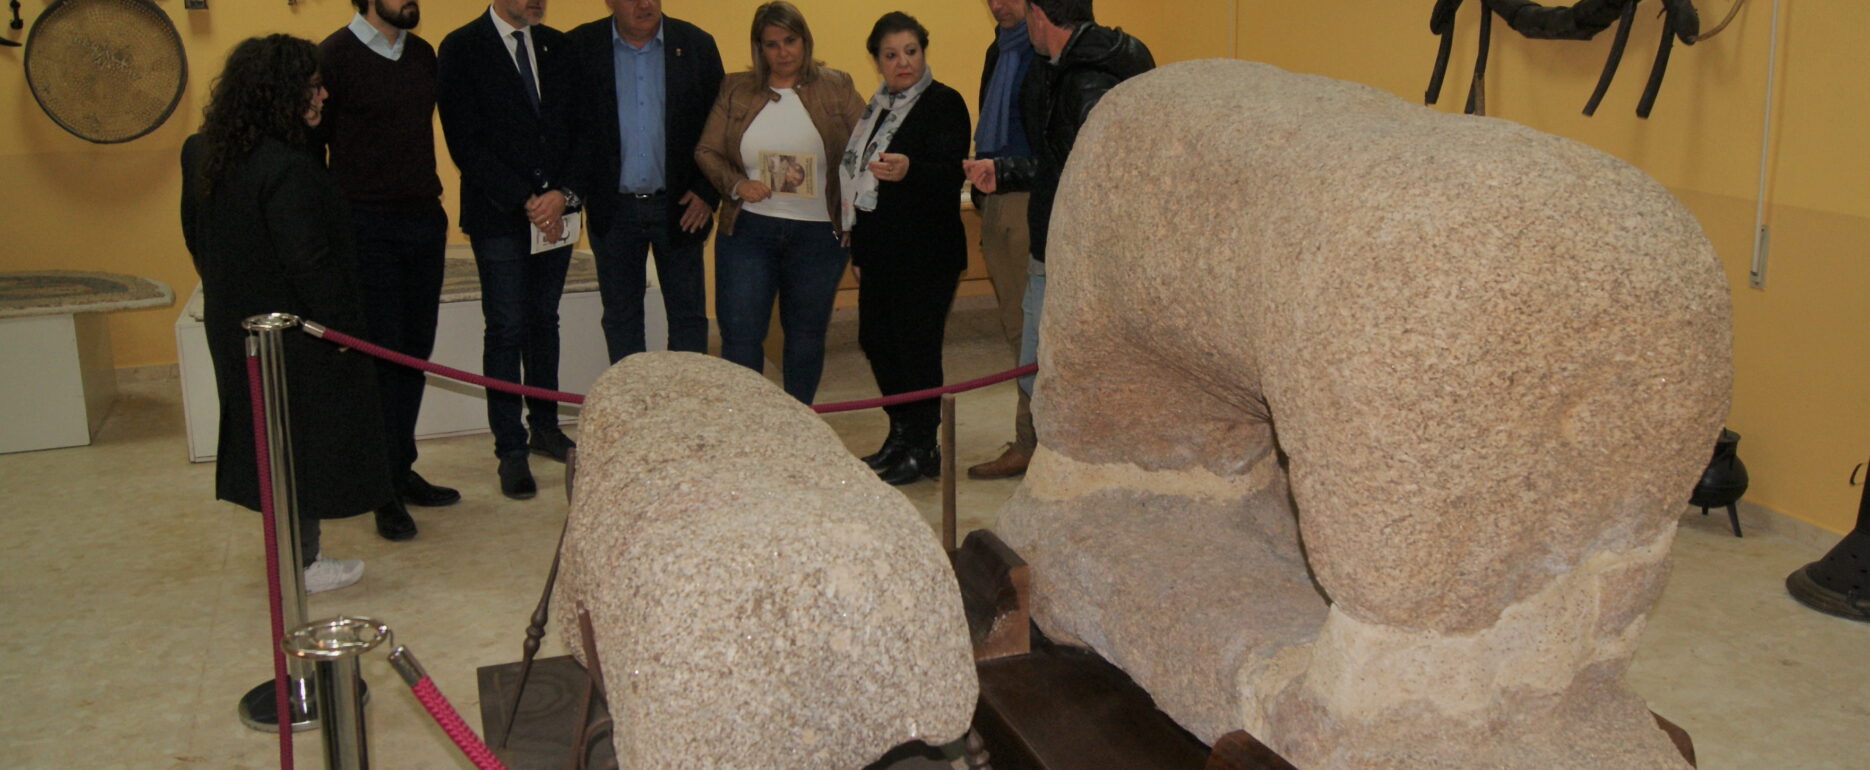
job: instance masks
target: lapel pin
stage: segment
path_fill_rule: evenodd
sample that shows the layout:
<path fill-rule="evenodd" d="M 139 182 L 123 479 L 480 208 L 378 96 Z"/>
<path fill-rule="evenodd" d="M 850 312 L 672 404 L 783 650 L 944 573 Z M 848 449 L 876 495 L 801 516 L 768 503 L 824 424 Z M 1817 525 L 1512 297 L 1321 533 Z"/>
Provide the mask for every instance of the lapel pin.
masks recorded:
<path fill-rule="evenodd" d="M 675 56 L 679 58 L 679 57 L 683 56 L 683 50 L 679 47 L 675 49 Z"/>

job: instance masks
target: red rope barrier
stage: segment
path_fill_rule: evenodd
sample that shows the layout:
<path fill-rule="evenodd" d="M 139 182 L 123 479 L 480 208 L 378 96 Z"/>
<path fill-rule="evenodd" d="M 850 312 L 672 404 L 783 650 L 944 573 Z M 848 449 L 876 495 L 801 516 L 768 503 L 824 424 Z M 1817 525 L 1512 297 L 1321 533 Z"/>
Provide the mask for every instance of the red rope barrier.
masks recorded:
<path fill-rule="evenodd" d="M 865 409 L 935 398 L 948 394 L 968 391 L 1030 374 L 1038 370 L 1035 363 L 987 376 L 950 385 L 909 392 L 892 396 L 832 403 L 810 406 L 813 411 L 821 414 Z"/>
<path fill-rule="evenodd" d="M 423 676 L 410 687 L 425 709 L 463 753 L 481 770 L 506 770 L 504 765 L 464 721 L 429 677 Z"/>
<path fill-rule="evenodd" d="M 301 328 L 316 337 L 412 368 L 502 392 L 572 404 L 583 404 L 586 399 L 583 395 L 516 384 L 449 367 L 385 348 L 381 346 L 309 321 L 302 321 Z M 947 394 L 964 392 L 1034 373 L 1038 367 L 1035 363 L 960 383 L 884 397 L 811 405 L 813 411 L 822 414 L 866 409 L 936 398 Z"/>
<path fill-rule="evenodd" d="M 277 544 L 279 538 L 273 515 L 275 502 L 272 494 L 267 426 L 258 352 L 250 350 L 247 357 L 247 366 L 257 469 L 265 540 L 265 552 L 274 665 L 275 705 L 279 739 L 280 764 L 281 770 L 294 770 L 291 727 L 293 719 L 290 705 L 287 664 L 281 644 L 284 634 L 284 623 Z"/>
<path fill-rule="evenodd" d="M 512 394 L 574 404 L 583 404 L 586 397 L 582 395 L 516 384 L 474 373 L 441 365 L 389 349 L 344 333 L 305 320 L 301 325 L 306 332 L 322 339 L 409 367 L 441 375 L 453 379 Z"/>

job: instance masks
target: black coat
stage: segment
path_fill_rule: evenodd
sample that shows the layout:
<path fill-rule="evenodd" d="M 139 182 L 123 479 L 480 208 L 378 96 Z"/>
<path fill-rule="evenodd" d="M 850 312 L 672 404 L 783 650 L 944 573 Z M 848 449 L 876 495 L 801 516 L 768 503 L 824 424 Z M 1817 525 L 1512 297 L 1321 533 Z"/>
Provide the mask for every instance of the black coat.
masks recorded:
<path fill-rule="evenodd" d="M 1028 210 L 1032 255 L 1044 262 L 1050 217 L 1062 170 L 1076 141 L 1078 133 L 1103 95 L 1122 81 L 1154 68 L 1153 56 L 1143 42 L 1117 29 L 1087 23 L 1078 28 L 1064 47 L 1057 64 L 1041 59 L 1033 62 L 1021 87 L 1020 104 L 1025 131 L 1035 156 L 1026 157 L 1004 157 L 996 159 L 996 187 L 1004 191 L 1028 190 L 1032 193 Z"/>
<path fill-rule="evenodd" d="M 539 24 L 529 28 L 538 61 L 532 62 L 539 79 L 541 109 L 533 111 L 512 56 L 487 13 L 481 13 L 472 21 L 446 36 L 438 49 L 437 105 L 450 155 L 461 172 L 459 225 L 470 236 L 525 236 L 530 229 L 523 205 L 534 194 L 552 189 L 576 189 L 571 180 L 577 139 L 575 117 L 578 70 L 575 53 L 565 34 Z"/>
<path fill-rule="evenodd" d="M 283 311 L 354 335 L 364 332 L 352 231 L 342 194 L 313 155 L 267 138 L 207 196 L 200 196 L 198 182 L 206 145 L 198 134 L 187 139 L 183 148 L 182 224 L 186 243 L 203 283 L 205 328 L 221 406 L 215 496 L 256 510 L 260 509 L 243 321 L 254 315 Z M 294 329 L 283 334 L 294 473 L 302 515 L 331 519 L 370 511 L 389 501 L 391 492 L 382 418 L 372 360 L 359 353 L 346 351 Z"/>
<path fill-rule="evenodd" d="M 663 16 L 665 184 L 669 206 L 668 232 L 674 248 L 708 237 L 709 227 L 693 233 L 683 232 L 677 223 L 686 208 L 680 200 L 691 191 L 713 208 L 721 195 L 700 171 L 693 155 L 725 74 L 714 37 L 691 23 Z M 617 186 L 621 169 L 620 129 L 617 115 L 612 16 L 579 26 L 568 33 L 578 53 L 582 91 L 579 95 L 581 118 L 576 190 L 586 197 L 593 233 L 607 233 L 619 205 Z"/>
<path fill-rule="evenodd" d="M 878 201 L 874 211 L 859 211 L 851 237 L 852 263 L 865 270 L 929 273 L 940 271 L 958 273 L 967 267 L 967 242 L 959 211 L 964 174 L 961 165 L 970 148 L 971 132 L 968 109 L 959 93 L 938 81 L 932 82 L 898 129 L 885 153 L 904 154 L 911 160 L 908 172 L 900 182 L 881 181 L 878 186 Z"/>

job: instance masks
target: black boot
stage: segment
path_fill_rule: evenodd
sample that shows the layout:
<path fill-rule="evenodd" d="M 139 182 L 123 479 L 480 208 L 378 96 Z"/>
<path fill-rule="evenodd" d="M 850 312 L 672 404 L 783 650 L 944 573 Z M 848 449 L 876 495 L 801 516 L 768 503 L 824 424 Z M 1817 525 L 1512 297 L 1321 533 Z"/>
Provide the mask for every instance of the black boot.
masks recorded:
<path fill-rule="evenodd" d="M 904 424 L 892 417 L 888 434 L 880 448 L 875 452 L 861 458 L 870 469 L 879 471 L 899 463 L 907 448 Z"/>
<path fill-rule="evenodd" d="M 924 478 L 937 478 L 940 472 L 941 458 L 938 446 L 932 441 L 906 447 L 901 458 L 897 462 L 878 471 L 879 478 L 885 482 L 894 486 L 909 484 Z"/>
<path fill-rule="evenodd" d="M 399 497 L 393 497 L 390 502 L 375 510 L 376 527 L 380 536 L 387 540 L 400 542 L 414 538 L 418 532 L 416 523 Z"/>

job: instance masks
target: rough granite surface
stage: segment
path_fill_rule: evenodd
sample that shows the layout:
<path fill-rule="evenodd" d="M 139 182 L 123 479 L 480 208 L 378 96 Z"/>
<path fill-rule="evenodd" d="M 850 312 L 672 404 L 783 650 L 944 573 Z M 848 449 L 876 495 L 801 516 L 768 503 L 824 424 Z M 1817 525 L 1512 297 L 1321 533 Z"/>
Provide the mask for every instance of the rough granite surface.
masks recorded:
<path fill-rule="evenodd" d="M 955 576 L 934 534 L 905 497 L 876 478 L 816 415 L 757 374 L 721 360 L 685 352 L 633 354 L 599 376 L 582 411 L 577 488 L 571 505 L 553 616 L 574 652 L 583 650 L 575 616 L 580 606 L 590 612 L 613 720 L 615 750 L 624 768 L 857 768 L 897 745 L 918 738 L 937 745 L 957 740 L 969 727 L 979 689 Z"/>
<path fill-rule="evenodd" d="M 1234 60 L 1174 64 L 1124 83 L 1105 97 L 1078 138 L 1054 212 L 1035 411 L 1041 446 L 1022 488 L 1001 513 L 1000 534 L 1033 565 L 1037 620 L 1050 633 L 1089 645 L 1130 672 L 1169 714 L 1206 741 L 1242 727 L 1303 768 L 1677 768 L 1686 766 L 1622 678 L 1665 574 L 1676 514 L 1705 462 L 1726 412 L 1732 375 L 1730 305 L 1722 269 L 1696 221 L 1661 185 L 1630 165 L 1584 145 L 1501 120 L 1442 114 L 1363 86 Z"/>

